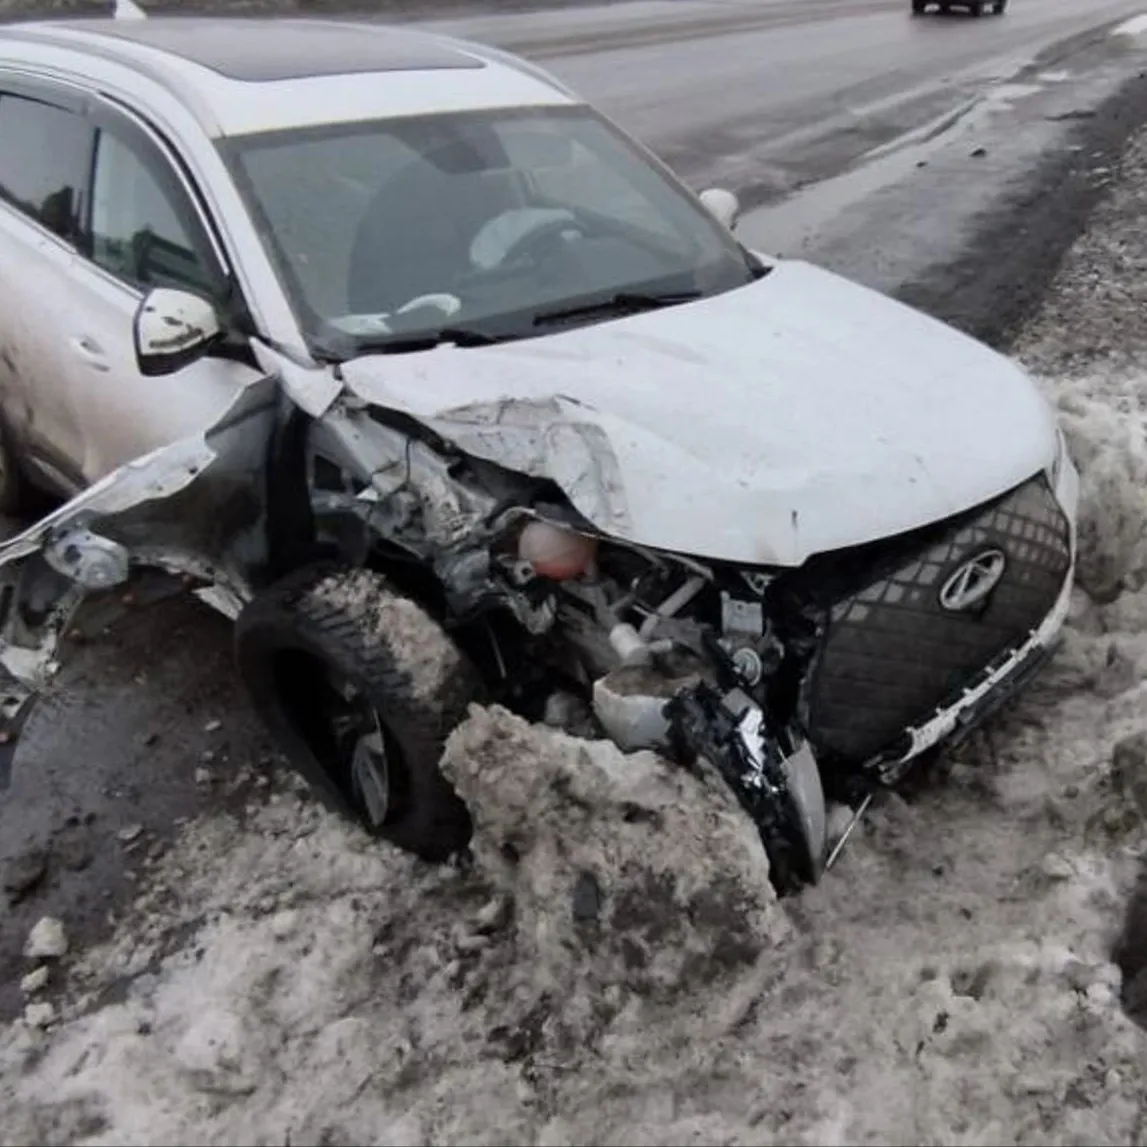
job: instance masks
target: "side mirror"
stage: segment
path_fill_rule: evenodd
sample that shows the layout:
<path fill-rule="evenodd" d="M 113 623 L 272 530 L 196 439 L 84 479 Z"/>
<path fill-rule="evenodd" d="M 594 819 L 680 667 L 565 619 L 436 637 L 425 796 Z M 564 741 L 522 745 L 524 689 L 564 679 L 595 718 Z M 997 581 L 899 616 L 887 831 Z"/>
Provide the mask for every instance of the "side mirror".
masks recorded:
<path fill-rule="evenodd" d="M 223 331 L 217 312 L 211 303 L 199 296 L 182 290 L 166 288 L 153 288 L 142 300 L 133 320 L 133 338 L 137 366 L 142 376 L 153 377 L 174 373 L 202 356 L 222 337 Z"/>
<path fill-rule="evenodd" d="M 712 188 L 701 192 L 699 198 L 704 207 L 724 226 L 730 230 L 734 229 L 739 218 L 741 209 L 738 197 L 734 193 L 724 189 Z"/>

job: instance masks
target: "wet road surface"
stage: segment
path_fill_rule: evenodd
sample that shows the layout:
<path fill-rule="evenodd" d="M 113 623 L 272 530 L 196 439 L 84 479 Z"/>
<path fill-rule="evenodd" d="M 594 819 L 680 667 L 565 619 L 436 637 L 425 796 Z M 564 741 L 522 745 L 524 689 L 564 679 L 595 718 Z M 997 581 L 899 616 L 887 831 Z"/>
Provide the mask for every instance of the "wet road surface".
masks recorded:
<path fill-rule="evenodd" d="M 423 21 L 427 26 L 493 43 L 537 60 L 638 136 L 697 188 L 715 183 L 737 190 L 747 204 L 765 202 L 843 169 L 865 152 L 956 107 L 1055 44 L 1145 10 L 1144 0 L 1012 0 L 1005 16 L 973 18 L 961 11 L 914 17 L 906 0 L 654 0 L 602 7 L 570 7 L 549 12 Z"/>

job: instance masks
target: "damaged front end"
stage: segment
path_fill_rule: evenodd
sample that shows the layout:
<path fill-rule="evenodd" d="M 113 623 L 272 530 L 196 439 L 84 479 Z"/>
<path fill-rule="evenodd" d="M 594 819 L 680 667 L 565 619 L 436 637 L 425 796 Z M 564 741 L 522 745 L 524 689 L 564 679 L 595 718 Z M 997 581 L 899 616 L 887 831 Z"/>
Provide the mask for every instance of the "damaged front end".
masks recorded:
<path fill-rule="evenodd" d="M 514 403 L 407 417 L 365 401 L 339 400 L 314 428 L 316 515 L 329 537 L 358 538 L 363 546 L 355 560 L 368 561 L 372 540 L 383 568 L 430 570 L 447 624 L 459 635 L 477 629 L 494 648 L 494 671 L 519 698 L 525 678 L 539 678 L 543 689 L 568 687 L 590 702 L 598 726 L 625 751 L 652 748 L 686 760 L 703 757 L 720 773 L 758 828 L 772 860 L 775 881 L 782 890 L 818 880 L 828 863 L 826 800 L 857 808 L 932 745 L 968 729 L 1022 684 L 1047 654 L 1064 619 L 1074 557 L 1074 470 L 1038 475 L 988 502 L 913 532 L 811 558 L 797 567 L 749 567 L 647 548 L 609 528 L 626 515 L 625 488 L 592 421 L 542 403 Z M 1006 574 L 967 606 L 943 602 L 943 592 L 983 558 L 992 570 L 1002 554 Z M 513 619 L 513 649 L 497 618 Z"/>
<path fill-rule="evenodd" d="M 1075 473 L 1068 465 L 1055 483 L 1042 473 L 985 504 L 912 533 L 810 560 L 794 570 L 744 570 L 641 549 L 584 533 L 580 549 L 554 521 L 529 527 L 550 532 L 546 548 L 522 532 L 516 574 L 540 604 L 550 592 L 555 629 L 582 651 L 597 719 L 622 749 L 658 748 L 685 759 L 703 757 L 717 769 L 756 824 L 770 857 L 778 890 L 816 881 L 834 858 L 827 835 L 826 800 L 861 810 L 879 787 L 894 784 L 928 748 L 960 739 L 1026 684 L 1052 653 L 1068 609 L 1074 563 Z"/>
<path fill-rule="evenodd" d="M 495 693 L 511 698 L 569 690 L 590 702 L 599 727 L 625 751 L 650 748 L 687 758 L 704 757 L 720 772 L 762 832 L 779 887 L 815 881 L 824 867 L 826 807 L 814 755 L 776 695 L 796 696 L 796 662 L 780 641 L 761 597 L 772 575 L 719 569 L 688 557 L 651 551 L 602 532 L 570 499 L 611 517 L 624 511 L 623 492 L 607 464 L 609 456 L 576 430 L 563 429 L 561 451 L 544 434 L 526 435 L 521 423 L 499 441 L 497 426 L 448 419 L 415 421 L 347 396 L 327 408 L 311 433 L 309 469 L 320 545 L 339 549 L 355 563 L 377 564 L 415 597 L 439 601 L 438 614 L 461 641 L 494 649 L 487 666 L 506 688 Z M 510 437 L 520 446 L 532 438 L 533 460 L 525 450 L 510 451 L 508 462 L 495 461 Z M 560 484 L 547 473 L 556 457 L 563 459 Z"/>
<path fill-rule="evenodd" d="M 826 806 L 817 762 L 784 697 L 797 697 L 800 667 L 780 639 L 761 598 L 769 576 L 717 570 L 680 556 L 657 554 L 588 534 L 575 534 L 551 521 L 534 520 L 519 533 L 517 562 L 509 567 L 520 588 L 553 593 L 554 633 L 578 650 L 581 679 L 591 692 L 594 714 L 607 735 L 625 751 L 649 748 L 666 752 L 687 764 L 700 757 L 713 765 L 755 823 L 769 854 L 775 884 L 786 891 L 820 879 L 826 852 Z"/>
<path fill-rule="evenodd" d="M 336 372 L 302 370 L 263 350 L 264 379 L 245 388 L 217 426 L 124 467 L 0 548 L 0 660 L 14 682 L 3 713 L 11 722 L 55 671 L 58 640 L 85 594 L 123 584 L 135 565 L 157 567 L 191 579 L 201 596 L 233 618 L 263 584 L 316 557 L 375 569 L 432 613 L 511 701 L 571 692 L 591 706 L 596 726 L 625 750 L 655 749 L 687 763 L 703 758 L 719 773 L 759 830 L 780 892 L 817 880 L 830 863 L 826 801 L 858 806 L 879 785 L 893 782 L 925 748 L 970 727 L 1024 681 L 1050 649 L 1066 610 L 1074 556 L 1074 470 L 1067 464 L 954 517 L 896 537 L 813 557 L 798 566 L 749 566 L 645 547 L 625 537 L 626 491 L 605 435 L 588 420 L 551 419 L 548 404 L 506 404 L 494 410 L 407 414 L 344 389 Z M 306 501 L 305 530 L 282 526 L 283 504 Z M 277 465 L 275 442 L 289 437 L 294 444 Z M 973 580 L 976 571 L 993 573 L 992 585 Z"/>

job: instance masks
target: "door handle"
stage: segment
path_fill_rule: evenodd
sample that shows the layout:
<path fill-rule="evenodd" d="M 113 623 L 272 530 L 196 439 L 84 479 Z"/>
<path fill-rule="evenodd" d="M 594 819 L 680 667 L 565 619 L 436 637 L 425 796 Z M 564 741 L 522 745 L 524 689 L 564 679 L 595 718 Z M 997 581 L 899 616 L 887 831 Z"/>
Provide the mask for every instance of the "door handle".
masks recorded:
<path fill-rule="evenodd" d="M 109 365 L 102 348 L 96 341 L 89 336 L 74 336 L 68 340 L 71 348 L 76 355 L 94 369 L 104 372 L 109 371 Z"/>

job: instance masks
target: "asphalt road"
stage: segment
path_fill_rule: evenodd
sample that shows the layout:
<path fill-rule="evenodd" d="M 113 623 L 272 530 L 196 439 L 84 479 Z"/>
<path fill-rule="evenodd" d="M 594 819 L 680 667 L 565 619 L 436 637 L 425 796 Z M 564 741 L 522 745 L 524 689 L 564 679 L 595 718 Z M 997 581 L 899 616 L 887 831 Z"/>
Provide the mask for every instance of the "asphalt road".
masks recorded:
<path fill-rule="evenodd" d="M 1091 30 L 1147 7 L 1147 0 L 1014 0 L 1006 17 L 911 17 L 907 0 L 645 0 L 605 7 L 560 5 L 545 13 L 463 16 L 455 12 L 434 25 L 511 48 L 545 63 L 670 161 L 693 186 L 724 184 L 765 207 L 744 223 L 753 236 L 775 236 L 803 220 L 806 249 L 860 279 L 916 277 L 929 310 L 986 332 L 983 317 L 1006 309 L 1022 284 L 1030 296 L 1053 255 L 1070 240 L 1101 182 L 1094 174 L 1110 162 L 1128 132 L 1147 118 L 1147 97 L 1135 91 L 1099 106 L 1125 73 L 1134 74 L 1136 57 L 1109 60 L 1103 35 L 1079 54 Z M 214 806 L 261 800 L 283 784 L 231 668 L 228 625 L 196 603 L 136 589 L 86 610 L 57 686 L 31 717 L 12 758 L 12 784 L 0 801 L 0 1019 L 18 1009 L 23 937 L 42 914 L 60 915 L 77 946 L 105 930 L 148 862 L 187 818 Z M 899 198 L 869 210 L 870 185 L 848 183 L 869 151 L 958 111 L 1024 69 L 1060 69 L 1059 79 L 996 118 L 977 148 L 962 141 L 947 168 L 938 155 L 911 161 L 912 180 L 897 182 Z M 1006 196 L 989 212 L 984 189 L 1009 187 L 1022 177 L 1025 199 L 1017 208 Z M 956 269 L 917 277 L 922 262 Z M 999 236 L 1026 234 L 1026 246 L 1008 247 Z M 818 210 L 799 214 L 828 187 Z M 1046 167 L 1032 149 L 1055 160 Z"/>
<path fill-rule="evenodd" d="M 571 6 L 545 12 L 465 17 L 422 23 L 508 48 L 544 65 L 640 137 L 694 186 L 721 185 L 737 190 L 748 204 L 764 202 L 841 171 L 868 151 L 958 106 L 1060 42 L 1147 9 L 1145 0 L 1012 0 L 1005 16 L 975 19 L 963 12 L 913 17 L 907 0 L 640 0 L 601 7 Z"/>

